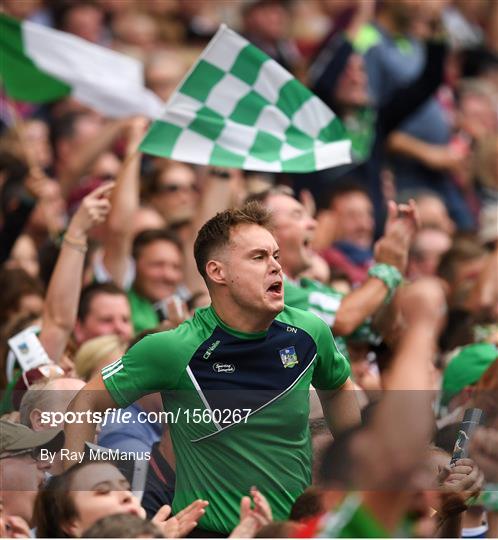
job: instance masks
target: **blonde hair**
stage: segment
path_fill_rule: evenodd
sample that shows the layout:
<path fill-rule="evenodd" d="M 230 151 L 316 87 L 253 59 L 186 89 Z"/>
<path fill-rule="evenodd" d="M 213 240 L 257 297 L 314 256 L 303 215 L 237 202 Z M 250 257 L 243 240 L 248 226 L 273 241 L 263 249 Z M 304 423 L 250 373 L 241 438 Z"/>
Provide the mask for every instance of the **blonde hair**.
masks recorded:
<path fill-rule="evenodd" d="M 117 335 L 112 334 L 98 337 L 86 341 L 78 350 L 75 356 L 75 364 L 77 375 L 86 381 L 89 380 L 92 374 L 104 360 L 114 353 L 121 355 L 125 352 L 126 346 Z"/>

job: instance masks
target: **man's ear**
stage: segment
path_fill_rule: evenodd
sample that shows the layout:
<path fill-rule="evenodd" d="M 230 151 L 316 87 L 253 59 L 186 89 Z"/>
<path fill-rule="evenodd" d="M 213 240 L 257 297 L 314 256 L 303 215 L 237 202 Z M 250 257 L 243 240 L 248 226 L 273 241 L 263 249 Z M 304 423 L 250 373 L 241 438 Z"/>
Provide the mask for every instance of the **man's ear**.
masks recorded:
<path fill-rule="evenodd" d="M 209 280 L 216 284 L 221 285 L 226 283 L 225 267 L 223 263 L 219 261 L 215 260 L 209 260 L 206 265 L 206 273 Z"/>
<path fill-rule="evenodd" d="M 31 425 L 31 428 L 35 431 L 41 431 L 45 429 L 46 429 L 46 425 L 41 421 L 41 410 L 37 408 L 34 408 L 30 413 L 29 417 Z"/>

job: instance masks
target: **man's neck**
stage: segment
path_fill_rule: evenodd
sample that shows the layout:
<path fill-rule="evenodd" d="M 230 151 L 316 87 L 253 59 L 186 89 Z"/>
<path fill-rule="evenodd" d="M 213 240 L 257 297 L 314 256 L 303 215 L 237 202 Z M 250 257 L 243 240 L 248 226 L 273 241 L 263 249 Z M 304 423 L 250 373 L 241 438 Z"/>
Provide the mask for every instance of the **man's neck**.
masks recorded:
<path fill-rule="evenodd" d="M 261 315 L 246 308 L 244 309 L 233 303 L 227 304 L 212 297 L 212 306 L 216 314 L 226 326 L 236 331 L 249 334 L 263 332 L 267 331 L 274 319 L 274 315 L 270 314 Z"/>

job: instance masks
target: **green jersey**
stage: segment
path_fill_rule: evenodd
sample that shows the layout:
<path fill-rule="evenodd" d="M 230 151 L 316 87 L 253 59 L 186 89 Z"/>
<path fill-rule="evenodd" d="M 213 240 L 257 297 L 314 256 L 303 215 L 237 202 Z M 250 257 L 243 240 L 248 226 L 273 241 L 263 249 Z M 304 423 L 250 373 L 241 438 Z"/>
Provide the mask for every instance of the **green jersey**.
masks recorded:
<path fill-rule="evenodd" d="M 145 330 L 159 326 L 160 320 L 151 302 L 137 293 L 132 286 L 128 291 L 127 295 L 130 304 L 132 320 L 135 334 L 137 334 Z"/>
<path fill-rule="evenodd" d="M 118 361 L 102 369 L 105 386 L 119 406 L 124 407 L 146 394 L 161 391 L 176 456 L 176 482 L 173 509 L 175 513 L 200 497 L 210 503 L 199 527 L 228 534 L 238 522 L 240 500 L 254 484 L 268 499 L 277 520 L 286 519 L 294 501 L 311 482 L 312 453 L 308 424 L 310 384 L 319 389 L 333 389 L 341 386 L 350 374 L 349 364 L 337 348 L 328 326 L 315 315 L 287 307 L 277 316 L 267 331 L 254 334 L 242 333 L 228 327 L 220 320 L 212 307 L 197 310 L 194 317 L 173 330 L 145 337 Z"/>
<path fill-rule="evenodd" d="M 290 306 L 314 313 L 319 317 L 331 328 L 333 327 L 336 317 L 338 311 L 345 294 L 314 280 L 306 278 L 301 278 L 296 283 L 287 278 L 284 281 L 284 293 L 285 303 Z M 371 328 L 370 323 L 370 318 L 368 318 L 350 335 L 346 336 L 348 340 L 364 342 L 372 344 L 378 344 L 381 339 Z M 344 355 L 348 356 L 347 348 L 345 339 L 341 337 L 335 337 L 336 341 L 339 348 Z"/>
<path fill-rule="evenodd" d="M 319 317 L 331 328 L 333 327 L 337 312 L 344 296 L 345 295 L 317 281 L 306 278 L 302 278 L 294 282 L 286 278 L 284 281 L 284 293 L 285 303 L 290 306 L 314 313 Z"/>

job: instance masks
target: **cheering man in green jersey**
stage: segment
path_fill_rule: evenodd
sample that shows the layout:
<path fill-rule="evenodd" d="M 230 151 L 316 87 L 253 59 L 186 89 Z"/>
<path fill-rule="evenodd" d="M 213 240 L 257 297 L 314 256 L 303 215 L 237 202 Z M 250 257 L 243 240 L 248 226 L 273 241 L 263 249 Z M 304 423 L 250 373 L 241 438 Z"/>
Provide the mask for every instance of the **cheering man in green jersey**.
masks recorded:
<path fill-rule="evenodd" d="M 325 416 L 334 434 L 360 423 L 360 414 L 349 377 L 350 367 L 337 348 L 328 326 L 314 314 L 284 306 L 283 278 L 278 245 L 269 230 L 269 213 L 257 203 L 250 203 L 240 209 L 224 211 L 210 220 L 200 229 L 194 248 L 196 262 L 210 292 L 212 306 L 198 310 L 193 318 L 171 331 L 155 334 L 144 338 L 119 360 L 104 368 L 74 399 L 68 410 L 74 412 L 127 406 L 146 394 L 160 391 L 168 417 L 176 457 L 176 485 L 172 511 L 177 512 L 196 499 L 207 499 L 210 505 L 198 525 L 206 532 L 228 534 L 238 521 L 240 499 L 254 484 L 268 498 L 275 519 L 286 519 L 293 502 L 311 482 L 312 456 L 308 424 L 310 383 L 318 390 Z M 70 450 L 81 451 L 84 441 L 93 439 L 94 426 L 66 424 L 66 441 Z"/>

